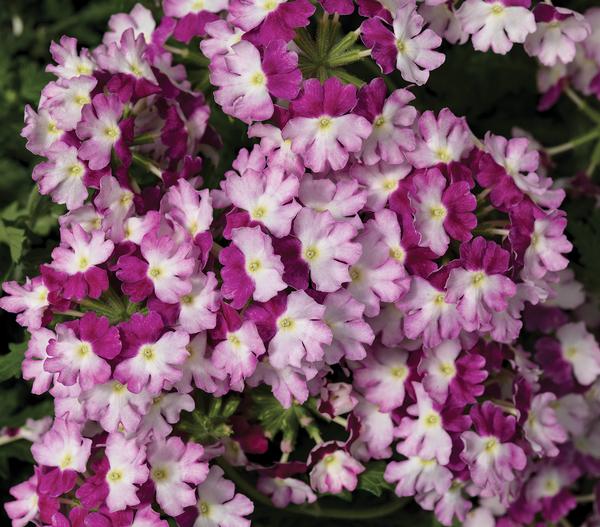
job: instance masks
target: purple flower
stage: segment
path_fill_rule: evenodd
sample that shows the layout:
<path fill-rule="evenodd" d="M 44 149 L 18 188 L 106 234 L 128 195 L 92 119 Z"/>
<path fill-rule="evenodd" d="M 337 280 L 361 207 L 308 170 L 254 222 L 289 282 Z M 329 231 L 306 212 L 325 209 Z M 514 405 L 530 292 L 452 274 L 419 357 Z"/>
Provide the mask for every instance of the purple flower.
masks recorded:
<path fill-rule="evenodd" d="M 230 22 L 246 32 L 246 38 L 255 44 L 265 46 L 274 40 L 282 40 L 287 43 L 294 38 L 296 28 L 303 27 L 309 25 L 309 19 L 316 9 L 308 0 L 273 0 L 269 2 L 263 2 L 256 0 L 233 0 L 229 6 L 229 12 Z"/>
<path fill-rule="evenodd" d="M 281 40 L 270 41 L 264 50 L 262 59 L 257 48 L 247 41 L 242 41 L 232 47 L 232 51 L 223 56 L 216 56 L 211 60 L 210 71 L 211 82 L 220 88 L 214 93 L 215 101 L 222 106 L 225 112 L 247 123 L 269 119 L 273 115 L 274 107 L 271 96 L 292 99 L 297 95 L 301 79 L 301 74 L 298 68 L 298 58 L 295 52 L 287 51 L 285 42 Z"/>
<path fill-rule="evenodd" d="M 500 496 L 505 497 L 507 490 L 507 484 L 515 479 L 515 471 L 522 471 L 527 463 L 527 459 L 522 449 L 511 441 L 515 435 L 516 425 L 516 420 L 514 416 L 505 416 L 500 408 L 489 401 L 485 401 L 482 405 L 474 406 L 470 413 L 476 431 L 464 431 L 461 436 L 464 444 L 464 450 L 460 457 L 468 464 L 471 477 L 478 490 L 480 496 L 485 497 Z"/>
<path fill-rule="evenodd" d="M 48 357 L 44 363 L 44 368 L 47 372 L 58 373 L 57 378 L 60 383 L 71 386 L 77 382 L 84 389 L 90 389 L 96 384 L 106 382 L 110 376 L 110 367 L 107 361 L 115 358 L 121 352 L 121 344 L 118 329 L 110 326 L 107 317 L 98 317 L 93 313 L 86 313 L 81 319 L 56 325 L 56 338 L 50 341 L 47 349 Z"/>
<path fill-rule="evenodd" d="M 385 74 L 391 73 L 395 68 L 399 70 L 404 80 L 421 85 L 427 82 L 430 71 L 439 67 L 445 61 L 445 56 L 441 53 L 432 51 L 441 45 L 441 38 L 430 29 L 423 30 L 424 20 L 416 11 L 415 7 L 408 3 L 396 11 L 392 22 L 393 32 L 378 18 L 371 18 L 363 23 L 361 33 L 363 41 L 367 47 L 372 48 L 372 55 Z"/>
<path fill-rule="evenodd" d="M 357 103 L 356 88 L 351 85 L 344 85 L 335 77 L 331 77 L 322 84 L 316 79 L 309 79 L 304 82 L 300 96 L 290 104 L 291 118 L 283 128 L 283 138 L 292 140 L 292 150 L 303 157 L 305 165 L 316 173 L 330 169 L 339 170 L 345 167 L 349 159 L 349 154 L 361 151 L 364 140 L 370 135 L 372 126 L 364 117 L 350 113 Z"/>

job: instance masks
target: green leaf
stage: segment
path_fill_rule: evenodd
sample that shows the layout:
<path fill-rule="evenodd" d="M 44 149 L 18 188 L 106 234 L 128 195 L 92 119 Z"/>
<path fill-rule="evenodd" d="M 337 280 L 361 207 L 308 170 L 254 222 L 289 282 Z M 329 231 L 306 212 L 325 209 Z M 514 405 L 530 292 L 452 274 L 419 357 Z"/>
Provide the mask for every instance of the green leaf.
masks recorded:
<path fill-rule="evenodd" d="M 268 391 L 257 390 L 252 396 L 254 401 L 254 412 L 256 417 L 260 422 L 264 430 L 268 437 L 274 437 L 281 431 L 286 435 L 295 435 L 298 429 L 299 424 L 295 405 L 287 409 L 283 407 L 275 397 Z"/>
<path fill-rule="evenodd" d="M 30 451 L 31 443 L 25 440 L 20 440 L 1 446 L 0 447 L 0 478 L 5 479 L 12 475 L 9 465 L 9 459 L 17 459 L 25 462 L 28 464 L 33 464 L 33 458 Z"/>
<path fill-rule="evenodd" d="M 11 378 L 20 376 L 21 368 L 21 364 L 24 357 L 24 353 L 27 347 L 27 342 L 15 344 L 9 344 L 9 353 L 4 355 L 0 356 L 0 382 L 3 382 Z"/>
<path fill-rule="evenodd" d="M 11 226 L 7 226 L 2 222 L 0 220 L 0 241 L 8 245 L 9 246 L 11 258 L 13 262 L 17 262 L 20 260 L 23 250 L 23 246 L 26 238 L 25 235 L 25 231 L 26 230 Z"/>
<path fill-rule="evenodd" d="M 393 489 L 393 486 L 386 482 L 383 477 L 385 470 L 387 464 L 383 461 L 379 461 L 377 462 L 369 463 L 366 470 L 359 476 L 358 488 L 380 497 L 384 491 Z"/>

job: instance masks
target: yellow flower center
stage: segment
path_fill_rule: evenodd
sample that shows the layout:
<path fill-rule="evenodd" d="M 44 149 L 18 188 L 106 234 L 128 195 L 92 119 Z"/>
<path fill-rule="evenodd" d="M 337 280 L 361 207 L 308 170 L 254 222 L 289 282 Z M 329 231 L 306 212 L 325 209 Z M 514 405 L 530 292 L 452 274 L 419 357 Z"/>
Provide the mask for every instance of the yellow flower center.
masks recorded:
<path fill-rule="evenodd" d="M 125 390 L 125 386 L 122 383 L 118 382 L 114 382 L 112 388 L 113 392 L 117 393 L 121 393 Z"/>
<path fill-rule="evenodd" d="M 133 196 L 131 192 L 124 192 L 120 197 L 119 201 L 120 205 L 124 207 L 128 207 L 131 203 L 133 199 Z"/>
<path fill-rule="evenodd" d="M 208 503 L 203 501 L 201 501 L 198 507 L 199 513 L 201 515 L 208 516 L 209 512 L 210 512 L 210 507 Z"/>
<path fill-rule="evenodd" d="M 331 454 L 327 455 L 323 458 L 324 465 L 331 465 L 336 459 L 335 455 Z"/>
<path fill-rule="evenodd" d="M 232 345 L 237 347 L 238 346 L 241 344 L 241 341 L 237 335 L 233 334 L 229 334 L 227 338 L 227 339 Z"/>
<path fill-rule="evenodd" d="M 79 177 L 83 174 L 83 170 L 82 166 L 78 164 L 79 165 L 73 165 L 69 167 L 68 171 L 70 176 L 75 177 Z"/>
<path fill-rule="evenodd" d="M 77 95 L 74 99 L 75 103 L 80 106 L 82 106 L 89 103 L 90 101 L 89 97 L 84 95 Z"/>
<path fill-rule="evenodd" d="M 390 248 L 389 253 L 390 257 L 400 262 L 404 261 L 405 254 L 402 248 L 398 247 L 392 248 Z"/>
<path fill-rule="evenodd" d="M 485 451 L 489 453 L 491 453 L 496 450 L 498 443 L 497 439 L 495 438 L 491 438 L 486 441 L 485 446 Z"/>
<path fill-rule="evenodd" d="M 86 270 L 89 265 L 89 261 L 86 256 L 81 256 L 79 259 L 78 266 L 80 270 Z"/>
<path fill-rule="evenodd" d="M 76 70 L 79 75 L 87 75 L 91 73 L 92 71 L 90 67 L 82 63 L 76 67 Z"/>
<path fill-rule="evenodd" d="M 400 39 L 399 38 L 396 42 L 396 46 L 399 53 L 404 53 L 406 50 L 406 43 L 404 40 Z"/>
<path fill-rule="evenodd" d="M 121 470 L 115 469 L 112 470 L 107 473 L 107 480 L 112 483 L 115 483 L 119 481 L 123 478 L 123 474 Z"/>
<path fill-rule="evenodd" d="M 152 479 L 155 481 L 163 481 L 168 478 L 168 473 L 166 469 L 161 467 L 162 468 L 157 468 L 152 471 Z"/>
<path fill-rule="evenodd" d="M 328 129 L 331 125 L 332 124 L 332 120 L 328 117 L 323 117 L 319 119 L 319 128 L 322 130 Z"/>
<path fill-rule="evenodd" d="M 380 127 L 385 123 L 385 118 L 382 116 L 378 116 L 373 123 L 375 127 L 379 128 Z"/>
<path fill-rule="evenodd" d="M 424 421 L 426 426 L 429 427 L 434 427 L 440 424 L 440 418 L 438 414 L 434 413 L 430 413 L 425 417 Z"/>
<path fill-rule="evenodd" d="M 260 86 L 264 85 L 265 81 L 265 77 L 263 73 L 261 72 L 257 72 L 252 76 L 250 81 L 252 85 L 256 86 Z"/>
<path fill-rule="evenodd" d="M 492 14 L 496 15 L 500 15 L 504 10 L 504 6 L 498 3 L 493 5 L 491 10 Z"/>
<path fill-rule="evenodd" d="M 150 277 L 155 278 L 161 277 L 162 271 L 161 269 L 157 267 L 152 267 L 154 268 L 150 268 L 149 273 Z"/>
<path fill-rule="evenodd" d="M 52 122 L 51 121 L 48 125 L 47 129 L 50 134 L 57 134 L 59 131 L 58 127 L 57 127 L 56 123 Z"/>
<path fill-rule="evenodd" d="M 266 11 L 273 11 L 277 6 L 277 2 L 274 0 L 266 0 L 263 5 L 263 9 Z"/>
<path fill-rule="evenodd" d="M 141 348 L 140 352 L 143 358 L 149 361 L 153 359 L 155 354 L 154 351 L 153 347 L 149 345 L 146 345 Z"/>
<path fill-rule="evenodd" d="M 90 351 L 90 347 L 89 344 L 85 343 L 81 343 L 78 348 L 77 351 L 77 355 L 81 358 L 85 357 Z"/>
<path fill-rule="evenodd" d="M 391 375 L 394 377 L 398 379 L 404 379 L 406 376 L 408 372 L 407 368 L 403 366 L 396 366 L 391 369 Z"/>
<path fill-rule="evenodd" d="M 117 127 L 113 126 L 112 127 L 108 127 L 104 130 L 104 134 L 109 138 L 111 139 L 115 139 L 117 138 L 119 134 L 119 130 Z"/>
<path fill-rule="evenodd" d="M 570 359 L 574 358 L 577 355 L 578 351 L 577 347 L 573 346 L 568 346 L 565 352 L 565 356 Z"/>
<path fill-rule="evenodd" d="M 266 208 L 262 206 L 257 206 L 252 212 L 252 217 L 255 219 L 259 219 L 263 218 L 266 214 L 267 212 Z"/>
<path fill-rule="evenodd" d="M 486 275 L 482 272 L 477 272 L 473 275 L 472 280 L 472 284 L 475 286 L 480 286 L 484 280 Z"/>
<path fill-rule="evenodd" d="M 383 189 L 389 192 L 390 192 L 396 189 L 398 185 L 398 181 L 391 179 L 387 179 L 383 181 L 382 185 Z"/>
<path fill-rule="evenodd" d="M 314 246 L 310 246 L 304 251 L 304 255 L 306 259 L 311 261 L 318 257 L 318 253 L 319 255 L 318 249 Z"/>
<path fill-rule="evenodd" d="M 185 305 L 189 305 L 193 303 L 194 299 L 193 296 L 189 295 L 184 295 L 181 299 L 181 303 Z"/>
<path fill-rule="evenodd" d="M 350 277 L 353 282 L 359 282 L 361 278 L 361 274 L 360 270 L 356 267 L 351 267 L 349 271 L 349 273 Z"/>
<path fill-rule="evenodd" d="M 444 376 L 451 377 L 456 373 L 455 367 L 450 363 L 442 363 L 439 368 L 440 371 Z"/>
<path fill-rule="evenodd" d="M 63 457 L 60 463 L 60 468 L 63 470 L 69 467 L 70 467 L 71 464 L 73 460 L 72 456 L 69 452 L 63 456 Z"/>
<path fill-rule="evenodd" d="M 130 70 L 133 75 L 137 77 L 141 77 L 143 74 L 143 73 L 139 65 L 134 63 L 130 65 Z"/>
<path fill-rule="evenodd" d="M 441 306 L 442 305 L 445 303 L 445 295 L 441 293 L 435 296 L 433 301 L 435 305 Z"/>
<path fill-rule="evenodd" d="M 253 260 L 248 263 L 247 269 L 248 268 L 249 273 L 254 273 L 258 271 L 262 266 L 260 260 Z"/>
<path fill-rule="evenodd" d="M 287 331 L 291 331 L 294 327 L 295 323 L 293 319 L 289 317 L 285 317 L 280 320 L 278 324 L 280 329 Z"/>
<path fill-rule="evenodd" d="M 446 215 L 447 212 L 445 207 L 444 206 L 440 204 L 441 205 L 435 206 L 430 208 L 430 214 L 433 219 L 443 219 Z"/>

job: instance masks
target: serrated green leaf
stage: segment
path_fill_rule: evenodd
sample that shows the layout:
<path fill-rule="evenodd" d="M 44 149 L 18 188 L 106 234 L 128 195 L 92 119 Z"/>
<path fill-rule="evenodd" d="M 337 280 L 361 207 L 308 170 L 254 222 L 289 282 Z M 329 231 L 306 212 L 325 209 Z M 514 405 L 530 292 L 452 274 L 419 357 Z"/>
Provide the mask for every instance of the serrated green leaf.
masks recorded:
<path fill-rule="evenodd" d="M 11 258 L 13 262 L 17 262 L 20 260 L 23 250 L 23 246 L 25 239 L 25 230 L 20 228 L 5 225 L 4 222 L 0 221 L 0 242 L 7 244 L 9 246 Z"/>
<path fill-rule="evenodd" d="M 386 482 L 383 477 L 385 472 L 386 464 L 384 461 L 379 461 L 375 462 L 369 463 L 365 471 L 359 475 L 358 488 L 375 495 L 375 496 L 380 497 L 384 491 L 393 489 L 393 486 Z"/>
<path fill-rule="evenodd" d="M 24 357 L 24 353 L 27 347 L 27 342 L 14 344 L 9 344 L 9 353 L 0 356 L 0 382 L 3 382 L 9 379 L 20 376 L 21 368 L 21 364 Z"/>

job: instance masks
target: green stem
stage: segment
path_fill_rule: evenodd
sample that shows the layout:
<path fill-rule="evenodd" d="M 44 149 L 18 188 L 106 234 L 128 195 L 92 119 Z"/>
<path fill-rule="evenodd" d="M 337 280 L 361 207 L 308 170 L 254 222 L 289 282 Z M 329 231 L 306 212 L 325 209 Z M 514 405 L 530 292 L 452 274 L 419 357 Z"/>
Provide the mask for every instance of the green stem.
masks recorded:
<path fill-rule="evenodd" d="M 344 53 L 328 59 L 327 63 L 329 67 L 334 68 L 347 65 L 361 60 L 370 55 L 370 50 L 367 50 L 358 48 L 358 49 L 349 50 L 348 52 Z"/>
<path fill-rule="evenodd" d="M 162 172 L 160 168 L 151 160 L 145 156 L 136 152 L 132 152 L 132 160 L 137 164 L 143 168 L 149 171 L 155 175 L 160 179 L 162 179 Z"/>
<path fill-rule="evenodd" d="M 546 153 L 551 156 L 566 152 L 588 142 L 592 141 L 600 136 L 600 128 L 596 128 L 582 135 L 562 144 L 552 147 L 546 148 Z"/>
<path fill-rule="evenodd" d="M 340 69 L 338 70 L 334 70 L 332 73 L 341 80 L 342 80 L 348 83 L 353 84 L 358 87 L 362 87 L 365 83 L 363 80 L 345 71 L 345 70 Z"/>
<path fill-rule="evenodd" d="M 588 494 L 590 495 L 585 495 L 577 496 L 576 498 L 576 502 L 581 504 L 592 503 L 595 501 L 595 495 L 593 494 Z"/>
<path fill-rule="evenodd" d="M 578 108 L 593 121 L 600 125 L 600 113 L 591 107 L 575 92 L 569 87 L 565 88 L 565 93 Z"/>
<path fill-rule="evenodd" d="M 143 145 L 152 143 L 160 136 L 160 132 L 146 132 L 148 133 L 141 134 L 133 139 L 132 145 L 135 146 Z"/>
<path fill-rule="evenodd" d="M 209 63 L 210 63 L 209 59 L 202 54 L 197 52 L 190 49 L 177 46 L 169 45 L 164 45 L 165 50 L 179 56 L 182 60 L 197 64 L 204 67 L 208 67 Z"/>
<path fill-rule="evenodd" d="M 317 503 L 310 505 L 299 506 L 297 505 L 289 505 L 285 508 L 285 512 L 307 516 L 321 518 L 363 520 L 379 518 L 390 515 L 405 506 L 408 500 L 400 499 L 394 499 L 388 503 L 363 509 L 345 508 L 336 508 L 322 507 Z M 240 491 L 250 497 L 254 501 L 273 508 L 271 500 L 260 492 L 256 490 L 256 487 L 244 478 L 230 465 L 222 459 L 217 462 L 223 469 L 228 478 L 234 482 Z"/>
<path fill-rule="evenodd" d="M 600 142 L 599 140 L 593 151 L 590 163 L 586 171 L 588 177 L 592 177 L 595 170 L 600 162 Z"/>

